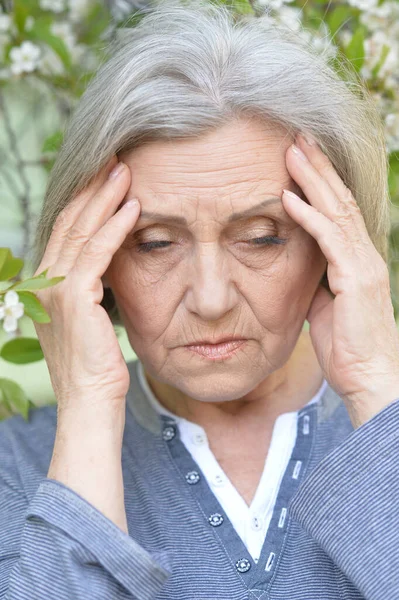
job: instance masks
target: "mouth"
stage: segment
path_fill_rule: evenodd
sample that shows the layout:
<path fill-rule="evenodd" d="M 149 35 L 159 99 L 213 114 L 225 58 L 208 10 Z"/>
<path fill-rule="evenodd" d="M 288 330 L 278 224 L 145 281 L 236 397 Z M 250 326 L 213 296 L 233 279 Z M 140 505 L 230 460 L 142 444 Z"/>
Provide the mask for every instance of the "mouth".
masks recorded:
<path fill-rule="evenodd" d="M 201 342 L 190 345 L 186 345 L 185 348 L 191 352 L 193 352 L 202 357 L 209 360 L 223 360 L 232 356 L 242 349 L 248 340 L 246 339 L 236 339 L 238 338 L 220 342 L 222 343 L 207 343 Z"/>

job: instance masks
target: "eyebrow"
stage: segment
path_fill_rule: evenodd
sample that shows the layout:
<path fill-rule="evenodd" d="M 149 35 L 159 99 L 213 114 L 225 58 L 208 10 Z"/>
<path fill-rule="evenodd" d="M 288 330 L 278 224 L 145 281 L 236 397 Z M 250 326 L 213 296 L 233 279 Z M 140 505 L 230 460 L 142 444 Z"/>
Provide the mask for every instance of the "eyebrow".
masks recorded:
<path fill-rule="evenodd" d="M 228 222 L 232 222 L 252 216 L 257 215 L 259 210 L 266 206 L 280 202 L 281 204 L 281 198 L 277 196 L 273 196 L 264 200 L 260 203 L 242 211 L 231 214 L 228 219 Z M 183 217 L 176 215 L 167 215 L 160 213 L 149 211 L 141 211 L 139 217 L 140 218 L 156 219 L 162 222 L 176 224 L 187 225 L 187 220 Z"/>

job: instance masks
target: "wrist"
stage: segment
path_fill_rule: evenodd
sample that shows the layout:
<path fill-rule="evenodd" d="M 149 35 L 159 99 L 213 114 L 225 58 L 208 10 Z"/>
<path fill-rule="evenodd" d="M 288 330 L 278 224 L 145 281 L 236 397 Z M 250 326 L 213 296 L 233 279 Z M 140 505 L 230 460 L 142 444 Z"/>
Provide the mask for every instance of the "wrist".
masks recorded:
<path fill-rule="evenodd" d="M 383 382 L 375 382 L 366 389 L 361 392 L 354 394 L 347 398 L 343 399 L 348 411 L 352 423 L 355 428 L 359 427 L 377 414 L 397 399 L 399 399 L 399 382 L 397 379 L 389 382 L 386 378 Z"/>
<path fill-rule="evenodd" d="M 57 410 L 57 434 L 74 438 L 75 442 L 81 434 L 86 440 L 88 437 L 101 439 L 101 436 L 105 436 L 104 439 L 109 439 L 122 440 L 125 425 L 126 405 L 125 398 L 122 402 L 112 404 L 100 402 L 96 399 L 94 400 L 85 398 L 83 399 L 76 399 L 66 405 L 59 402 Z"/>

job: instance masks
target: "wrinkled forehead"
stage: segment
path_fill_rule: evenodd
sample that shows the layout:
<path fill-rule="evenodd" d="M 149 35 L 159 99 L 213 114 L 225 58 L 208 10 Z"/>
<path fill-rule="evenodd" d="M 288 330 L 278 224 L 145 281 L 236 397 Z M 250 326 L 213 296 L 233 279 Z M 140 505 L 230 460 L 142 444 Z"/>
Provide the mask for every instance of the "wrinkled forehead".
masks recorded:
<path fill-rule="evenodd" d="M 285 154 L 292 141 L 283 128 L 268 128 L 258 121 L 236 122 L 197 138 L 153 141 L 118 157 L 131 167 L 131 184 L 127 197 L 138 197 L 143 212 L 179 215 L 187 221 L 200 217 L 219 219 L 234 219 L 236 214 L 268 200 L 268 210 L 278 210 L 283 187 L 296 186 L 286 168 Z"/>

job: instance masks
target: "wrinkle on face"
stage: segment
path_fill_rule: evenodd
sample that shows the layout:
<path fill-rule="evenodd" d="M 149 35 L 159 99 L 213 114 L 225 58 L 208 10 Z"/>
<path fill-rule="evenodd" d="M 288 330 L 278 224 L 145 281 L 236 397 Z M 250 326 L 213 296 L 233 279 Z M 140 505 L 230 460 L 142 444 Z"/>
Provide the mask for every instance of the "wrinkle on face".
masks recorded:
<path fill-rule="evenodd" d="M 132 178 L 128 197 L 138 197 L 142 210 L 185 217 L 187 226 L 178 223 L 170 224 L 139 218 L 132 232 L 114 256 L 107 273 L 130 342 L 163 402 L 186 414 L 204 419 L 243 410 L 251 404 L 263 410 L 276 403 L 282 387 L 287 385 L 291 357 L 301 331 L 311 301 L 327 263 L 315 240 L 286 213 L 281 200 L 262 208 L 258 216 L 229 223 L 229 217 L 235 212 L 245 210 L 274 195 L 281 198 L 283 188 L 301 193 L 285 167 L 285 154 L 292 140 L 284 128 L 253 120 L 238 120 L 198 138 L 152 142 L 119 157 L 130 167 Z M 185 344 L 205 338 L 215 338 L 229 334 L 248 338 L 248 343 L 233 359 L 217 363 L 204 361 L 184 348 Z M 139 243 L 164 239 L 172 242 L 172 246 L 146 253 L 138 251 Z M 248 240 L 266 235 L 276 236 L 286 240 L 284 244 L 256 247 Z"/>

